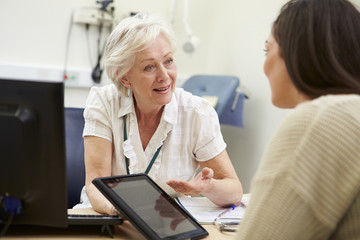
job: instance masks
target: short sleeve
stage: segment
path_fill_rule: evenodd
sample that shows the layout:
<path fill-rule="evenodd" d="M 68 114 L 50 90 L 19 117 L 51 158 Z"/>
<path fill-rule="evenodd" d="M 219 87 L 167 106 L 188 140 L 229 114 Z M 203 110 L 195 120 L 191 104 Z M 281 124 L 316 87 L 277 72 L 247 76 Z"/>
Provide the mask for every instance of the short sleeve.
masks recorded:
<path fill-rule="evenodd" d="M 192 142 L 193 150 L 195 157 L 198 161 L 206 161 L 213 158 L 222 152 L 226 147 L 226 143 L 225 143 L 222 135 L 218 116 L 214 108 L 210 104 L 210 103 L 203 99 L 200 99 L 198 103 L 195 106 L 195 111 L 192 119 L 191 128 L 192 129 L 191 134 L 190 141 Z M 200 98 L 195 96 L 194 96 L 194 98 Z"/>
<path fill-rule="evenodd" d="M 88 96 L 84 113 L 85 124 L 83 134 L 83 136 L 95 136 L 103 138 L 112 141 L 111 113 L 111 107 L 106 97 L 107 96 L 106 92 L 107 92 L 104 88 L 96 87 L 92 87 Z"/>

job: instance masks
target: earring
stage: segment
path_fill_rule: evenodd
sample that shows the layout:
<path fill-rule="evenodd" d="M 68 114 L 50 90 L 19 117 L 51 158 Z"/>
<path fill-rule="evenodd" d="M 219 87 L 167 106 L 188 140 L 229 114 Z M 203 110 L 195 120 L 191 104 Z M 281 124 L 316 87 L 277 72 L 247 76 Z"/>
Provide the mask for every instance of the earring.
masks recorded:
<path fill-rule="evenodd" d="M 127 80 L 128 79 L 124 77 L 120 79 L 121 84 L 127 88 L 130 88 L 131 87 L 131 83 Z"/>

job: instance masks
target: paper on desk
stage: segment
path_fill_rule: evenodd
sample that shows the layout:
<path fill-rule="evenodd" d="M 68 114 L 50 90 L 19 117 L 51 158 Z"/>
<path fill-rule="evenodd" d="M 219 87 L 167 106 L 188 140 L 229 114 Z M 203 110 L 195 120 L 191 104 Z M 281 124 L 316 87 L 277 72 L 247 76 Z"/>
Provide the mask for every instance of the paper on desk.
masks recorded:
<path fill-rule="evenodd" d="M 214 108 L 216 108 L 218 101 L 218 97 L 216 96 L 202 96 L 202 98 L 203 98 L 210 102 L 211 106 Z"/>
<path fill-rule="evenodd" d="M 177 202 L 191 214 L 199 223 L 204 224 L 212 224 L 216 218 L 228 208 L 223 208 L 218 206 L 211 202 L 208 198 L 204 197 L 189 197 L 186 196 L 182 197 L 176 197 Z M 233 218 L 241 220 L 244 216 L 246 207 L 237 206 L 234 210 L 230 210 L 221 216 L 221 218 Z M 250 200 L 250 196 L 243 196 L 242 203 L 247 206 Z"/>

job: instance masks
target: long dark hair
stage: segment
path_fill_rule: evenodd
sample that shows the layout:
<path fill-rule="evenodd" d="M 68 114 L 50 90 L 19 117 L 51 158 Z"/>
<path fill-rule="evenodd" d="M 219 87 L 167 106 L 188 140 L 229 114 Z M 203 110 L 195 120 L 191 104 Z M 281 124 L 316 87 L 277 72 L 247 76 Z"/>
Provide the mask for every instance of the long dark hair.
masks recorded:
<path fill-rule="evenodd" d="M 352 3 L 346 0 L 291 0 L 283 6 L 278 17 L 273 25 L 273 34 L 280 47 L 287 69 L 292 80 L 297 89 L 309 97 L 314 98 L 328 94 L 334 94 L 353 93 L 360 94 L 360 13 Z"/>

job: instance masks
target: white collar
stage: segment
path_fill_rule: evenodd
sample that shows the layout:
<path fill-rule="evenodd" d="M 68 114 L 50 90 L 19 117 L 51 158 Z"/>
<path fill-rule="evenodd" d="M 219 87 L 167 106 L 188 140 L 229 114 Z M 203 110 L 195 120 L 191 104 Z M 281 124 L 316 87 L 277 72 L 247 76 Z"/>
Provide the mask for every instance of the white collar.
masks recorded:
<path fill-rule="evenodd" d="M 169 103 L 165 105 L 164 111 L 161 118 L 172 125 L 174 125 L 177 123 L 178 115 L 178 102 L 176 98 L 175 94 L 174 92 L 172 98 Z M 129 90 L 129 96 L 127 97 L 121 93 L 120 96 L 120 108 L 118 114 L 118 118 L 120 118 L 130 113 L 135 115 L 135 109 L 134 105 L 133 94 L 131 90 Z"/>

